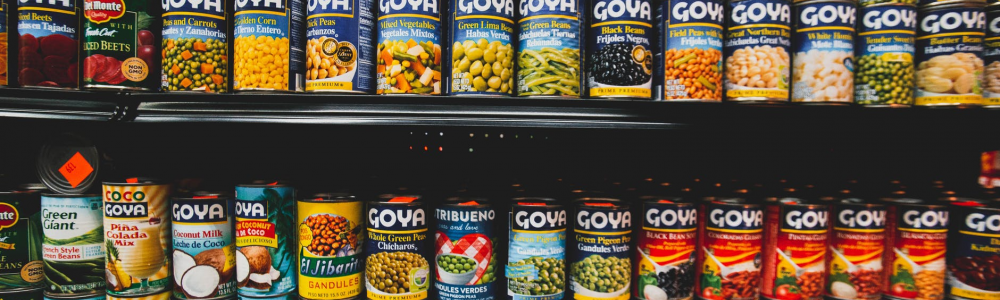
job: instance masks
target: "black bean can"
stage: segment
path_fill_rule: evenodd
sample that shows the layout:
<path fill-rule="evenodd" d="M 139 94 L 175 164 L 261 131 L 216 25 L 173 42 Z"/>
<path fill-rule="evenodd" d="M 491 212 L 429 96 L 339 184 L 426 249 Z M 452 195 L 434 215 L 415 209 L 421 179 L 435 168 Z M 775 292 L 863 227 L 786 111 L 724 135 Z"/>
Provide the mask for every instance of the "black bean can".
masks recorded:
<path fill-rule="evenodd" d="M 984 300 L 1000 298 L 1000 259 L 995 242 L 1000 239 L 1000 207 L 977 201 L 962 201 L 950 203 L 953 220 L 950 224 L 948 246 L 947 293 L 951 299 L 965 300 L 970 299 Z"/>
<path fill-rule="evenodd" d="M 656 36 L 656 31 L 653 26 L 652 1 L 646 0 L 591 0 L 589 14 L 592 23 L 589 27 L 587 60 L 587 84 L 590 96 L 601 98 L 628 98 L 651 99 L 652 75 L 654 69 L 653 40 Z"/>
<path fill-rule="evenodd" d="M 367 299 L 399 300 L 404 299 L 427 299 L 432 274 L 429 256 L 430 250 L 426 206 L 417 196 L 396 196 L 368 202 L 365 217 L 367 224 L 367 246 L 365 275 Z M 384 280 L 392 273 L 405 274 L 407 280 L 388 283 Z"/>

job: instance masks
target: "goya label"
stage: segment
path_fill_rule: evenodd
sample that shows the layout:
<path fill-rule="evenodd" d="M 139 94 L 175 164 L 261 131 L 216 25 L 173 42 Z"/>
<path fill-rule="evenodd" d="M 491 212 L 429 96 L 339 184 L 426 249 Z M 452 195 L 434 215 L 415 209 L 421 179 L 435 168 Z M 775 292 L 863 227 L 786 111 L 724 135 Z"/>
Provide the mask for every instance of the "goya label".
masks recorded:
<path fill-rule="evenodd" d="M 161 2 L 163 25 L 161 46 L 163 50 L 163 58 L 161 72 L 161 88 L 165 91 L 185 91 L 228 92 L 228 45 L 227 2 L 223 0 L 166 0 Z"/>
<path fill-rule="evenodd" d="M 983 82 L 984 105 L 988 105 L 993 106 L 1000 105 L 1000 6 L 993 5 L 988 8 L 986 12 L 987 20 L 986 35 L 984 43 L 985 48 L 983 54 L 985 72 Z"/>
<path fill-rule="evenodd" d="M 409 300 L 426 299 L 432 277 L 431 271 L 432 265 L 429 259 L 428 216 L 422 202 L 414 202 L 416 198 L 397 197 L 397 199 L 410 202 L 369 202 L 366 214 L 367 225 L 366 254 L 366 270 L 365 274 L 367 298 L 377 300 Z M 394 272 L 403 279 L 386 284 L 384 274 Z M 392 266 L 391 261 L 406 260 L 408 264 Z"/>
<path fill-rule="evenodd" d="M 949 211 L 943 206 L 899 204 L 887 207 L 886 248 L 883 258 L 883 271 L 888 273 L 882 285 L 884 295 L 892 299 L 943 299 L 945 295 L 944 286 L 946 267 L 945 260 L 949 218 Z"/>
<path fill-rule="evenodd" d="M 864 105 L 912 105 L 914 94 L 914 49 L 917 15 L 916 8 L 910 5 L 888 4 L 889 5 L 862 6 L 858 15 L 861 19 L 855 48 L 856 63 L 854 99 L 856 103 Z"/>
<path fill-rule="evenodd" d="M 633 296 L 642 300 L 669 299 L 684 299 L 693 297 L 696 249 L 697 245 L 697 208 L 691 203 L 675 203 L 669 200 L 644 201 L 642 212 L 642 227 L 639 233 L 635 253 L 636 265 L 633 277 L 637 282 L 634 286 Z"/>
<path fill-rule="evenodd" d="M 533 0 L 519 0 L 518 37 L 518 96 L 554 96 L 581 97 L 581 87 L 585 85 L 583 74 L 582 39 L 584 3 L 580 0 L 555 1 Z"/>
<path fill-rule="evenodd" d="M 993 208 L 963 207 L 955 205 L 952 210 L 956 218 L 951 227 L 948 251 L 948 291 L 952 298 L 987 300 L 1000 299 L 1000 285 L 997 281 L 996 275 L 991 272 L 990 268 L 997 268 L 997 248 L 993 242 L 1000 238 L 1000 209 Z"/>
<path fill-rule="evenodd" d="M 377 85 L 376 94 L 441 94 L 442 35 L 440 6 L 438 0 L 421 0 L 417 1 L 395 0 L 378 0 L 379 15 L 377 28 L 378 40 L 378 62 L 376 70 Z"/>
<path fill-rule="evenodd" d="M 505 270 L 507 278 L 507 293 L 513 300 L 558 300 L 564 297 L 566 285 L 566 266 L 565 262 L 567 211 L 560 205 L 553 205 L 542 203 L 515 203 L 510 215 L 510 239 L 507 264 Z"/>
<path fill-rule="evenodd" d="M 18 55 L 18 79 L 21 86 L 32 86 L 62 88 L 76 88 L 79 84 L 77 72 L 79 63 L 77 47 L 79 39 L 79 8 L 75 0 L 18 0 L 18 12 L 17 31 L 20 36 L 20 41 Z"/>
<path fill-rule="evenodd" d="M 5 192 L 0 194 L 0 256 L 6 263 L 0 265 L 0 276 L 3 280 L 0 285 L 5 290 L 32 289 L 46 287 L 43 265 L 43 230 L 39 209 L 38 194 Z"/>
<path fill-rule="evenodd" d="M 723 26 L 725 22 L 725 8 L 722 0 L 671 0 L 663 3 L 667 6 L 662 9 L 663 17 L 661 44 L 663 50 L 665 79 L 663 95 L 665 100 L 693 100 L 722 101 L 722 70 Z"/>
<path fill-rule="evenodd" d="M 235 0 L 234 28 L 233 89 L 237 91 L 288 91 L 299 92 L 304 90 L 304 68 L 305 61 L 303 47 L 305 8 L 302 0 L 265 0 L 261 1 L 243 0 Z"/>
<path fill-rule="evenodd" d="M 173 241 L 173 249 L 172 253 L 174 278 L 173 295 L 174 299 L 193 299 L 229 297 L 236 294 L 237 284 L 235 280 L 236 252 L 233 230 L 233 203 L 230 197 L 201 196 L 193 198 L 176 198 L 172 200 L 171 206 Z"/>
<path fill-rule="evenodd" d="M 932 105 L 982 105 L 982 85 L 984 62 L 982 58 L 986 22 L 986 18 L 983 6 L 963 5 L 961 6 L 946 6 L 939 9 L 932 9 L 921 11 L 916 42 L 916 56 L 917 60 L 915 105 L 927 106 Z"/>
<path fill-rule="evenodd" d="M 796 13 L 792 78 L 792 102 L 836 102 L 851 103 L 854 92 L 854 38 L 857 4 L 853 1 L 830 2 L 822 1 L 798 4 L 794 6 Z"/>
<path fill-rule="evenodd" d="M 767 205 L 765 218 L 766 222 L 764 235 L 761 295 L 769 299 L 780 299 L 786 295 L 805 300 L 822 300 L 828 243 L 829 210 L 827 205 L 793 204 L 783 204 Z"/>
<path fill-rule="evenodd" d="M 170 231 L 169 212 L 168 208 L 170 185 L 140 183 L 132 184 L 105 183 L 103 187 L 104 195 L 103 203 L 104 215 L 103 219 L 107 274 L 114 278 L 108 278 L 107 294 L 118 296 L 139 296 L 165 292 L 169 294 L 172 281 L 170 248 L 172 235 Z"/>
<path fill-rule="evenodd" d="M 155 75 L 159 73 L 161 53 L 156 43 L 157 37 L 152 29 L 157 25 L 159 14 L 153 1 L 141 0 L 83 0 L 83 14 L 85 18 L 83 28 L 83 83 L 85 87 L 96 88 L 148 90 L 155 88 L 161 80 Z"/>
<path fill-rule="evenodd" d="M 435 286 L 442 300 L 467 299 L 480 299 L 489 300 L 499 298 L 495 286 L 497 263 L 497 255 L 494 227 L 497 213 L 491 206 L 474 202 L 457 203 L 441 207 L 436 210 L 437 227 L 435 234 L 435 263 L 436 267 Z"/>
<path fill-rule="evenodd" d="M 105 288 L 104 272 L 105 252 L 103 218 L 101 196 L 54 196 L 48 195 L 41 198 L 42 216 L 42 228 L 45 236 L 42 246 L 46 277 L 51 281 L 45 291 L 51 296 L 74 296 L 103 293 Z"/>
<path fill-rule="evenodd" d="M 235 231 L 237 251 L 236 255 L 237 269 L 245 262 L 249 267 L 247 278 L 236 277 L 239 285 L 238 294 L 242 297 L 273 297 L 291 294 L 297 286 L 297 273 L 299 266 L 296 260 L 298 246 L 296 239 L 298 231 L 295 216 L 295 191 L 292 187 L 281 185 L 242 185 L 236 187 L 236 197 L 235 208 L 236 224 Z"/>
<path fill-rule="evenodd" d="M 750 100 L 764 100 L 789 101 L 791 56 L 789 55 L 791 44 L 791 27 L 792 19 L 791 8 L 788 0 L 742 0 L 740 1 L 729 1 L 729 14 L 726 21 L 728 30 L 724 41 L 725 73 L 726 98 L 733 101 Z"/>
<path fill-rule="evenodd" d="M 305 299 L 352 299 L 360 295 L 362 290 L 361 259 L 364 224 L 362 220 L 363 203 L 353 199 L 349 201 L 324 201 L 300 200 L 297 204 L 299 250 L 298 254 L 299 296 Z"/>
<path fill-rule="evenodd" d="M 652 74 L 654 68 L 652 42 L 655 37 L 656 32 L 653 26 L 652 3 L 647 0 L 598 0 L 591 2 L 590 12 L 593 22 L 590 26 L 588 38 L 588 51 L 589 68 L 586 73 L 590 96 L 597 97 L 624 97 L 651 98 Z"/>
<path fill-rule="evenodd" d="M 621 300 L 630 300 L 630 289 L 632 281 L 632 266 L 630 258 L 630 245 L 632 241 L 632 216 L 628 206 L 604 202 L 585 202 L 578 206 L 574 218 L 573 243 L 576 247 L 571 251 L 569 285 L 575 299 L 590 300 L 606 299 Z"/>
<path fill-rule="evenodd" d="M 843 204 L 834 206 L 833 226 L 830 236 L 830 250 L 827 255 L 828 265 L 825 291 L 825 295 L 834 299 L 853 300 L 876 300 L 881 298 L 882 258 L 885 249 L 884 245 L 886 220 L 886 212 L 884 207 L 880 205 L 864 204 L 860 205 L 852 204 Z"/>
<path fill-rule="evenodd" d="M 758 205 L 748 205 L 717 203 L 706 204 L 704 209 L 699 215 L 699 232 L 700 248 L 697 252 L 698 260 L 695 295 L 701 299 L 749 300 L 757 299 L 760 286 L 752 283 L 760 282 L 761 255 L 763 234 L 764 213 Z"/>
<path fill-rule="evenodd" d="M 306 91 L 315 91 L 370 93 L 374 87 L 373 70 L 375 55 L 373 42 L 374 24 L 373 0 L 351 0 L 347 1 L 319 0 L 308 0 L 307 4 L 306 55 Z"/>
<path fill-rule="evenodd" d="M 13 65 L 7 60 L 11 56 L 9 46 L 9 36 L 14 33 L 9 29 L 7 21 L 7 14 L 9 10 L 8 4 L 8 0 L 0 0 L 0 86 L 4 86 L 8 85 L 9 71 Z"/>
<path fill-rule="evenodd" d="M 450 93 L 456 95 L 514 95 L 514 45 L 512 44 L 514 32 L 514 0 L 492 1 L 460 0 L 452 2 L 450 14 L 450 29 L 452 45 L 446 63 L 449 63 L 451 72 Z"/>

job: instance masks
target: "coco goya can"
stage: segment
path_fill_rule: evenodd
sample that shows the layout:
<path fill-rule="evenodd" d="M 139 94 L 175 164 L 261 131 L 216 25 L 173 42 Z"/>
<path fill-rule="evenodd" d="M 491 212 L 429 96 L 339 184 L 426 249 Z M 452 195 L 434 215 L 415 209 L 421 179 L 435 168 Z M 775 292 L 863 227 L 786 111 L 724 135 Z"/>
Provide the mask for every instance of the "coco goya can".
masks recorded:
<path fill-rule="evenodd" d="M 968 201 L 952 203 L 951 210 L 955 221 L 951 223 L 949 234 L 948 257 L 948 279 L 947 283 L 949 298 L 961 300 L 969 299 L 988 300 L 1000 298 L 1000 286 L 998 274 L 1000 270 L 1000 256 L 994 243 L 1000 236 L 1000 209 L 995 205 L 989 205 Z"/>
<path fill-rule="evenodd" d="M 766 207 L 764 240 L 761 272 L 762 279 L 761 296 L 766 299 L 781 299 L 786 293 L 797 294 L 803 300 L 822 300 L 825 279 L 823 276 L 826 270 L 826 252 L 828 248 L 829 213 L 827 205 L 803 203 L 802 199 L 784 198 Z"/>
<path fill-rule="evenodd" d="M 427 299 L 432 273 L 429 257 L 430 249 L 427 218 L 428 218 L 424 203 L 416 196 L 401 196 L 387 195 L 381 199 L 369 202 L 366 214 L 367 225 L 365 282 L 368 299 L 381 300 L 412 300 Z M 406 280 L 394 280 L 386 283 L 387 276 L 391 278 L 391 272 L 396 272 L 398 277 Z"/>
<path fill-rule="evenodd" d="M 786 0 L 733 0 L 728 2 L 727 29 L 723 51 L 726 60 L 724 68 L 725 73 L 724 80 L 727 101 L 744 101 L 785 102 L 789 100 L 790 85 L 791 55 L 790 57 L 792 16 L 790 2 Z"/>
<path fill-rule="evenodd" d="M 5 263 L 0 265 L 0 293 L 30 290 L 36 290 L 46 287 L 44 272 L 43 253 L 43 229 L 40 212 L 38 193 L 9 192 L 0 192 L 0 237 L 0 257 Z"/>
<path fill-rule="evenodd" d="M 1000 106 L 1000 5 L 990 4 L 986 9 L 987 22 L 983 56 L 985 68 L 983 83 L 983 88 L 984 106 L 992 107 L 996 107 Z"/>
<path fill-rule="evenodd" d="M 590 2 L 590 12 L 592 23 L 589 27 L 587 61 L 587 86 L 591 97 L 628 98 L 650 99 L 652 90 L 652 75 L 654 68 L 653 45 L 656 32 L 653 26 L 653 13 L 651 0 L 597 0 Z"/>
<path fill-rule="evenodd" d="M 374 2 L 370 0 L 335 1 L 331 0 L 307 0 L 306 57 L 306 91 L 313 92 L 371 93 L 375 83 L 373 78 L 375 51 L 373 42 L 374 30 Z"/>
<path fill-rule="evenodd" d="M 441 300 L 474 299 L 492 300 L 500 298 L 495 284 L 498 260 L 496 247 L 499 245 L 495 237 L 494 226 L 496 219 L 496 212 L 485 199 L 458 199 L 452 198 L 450 202 L 436 209 L 435 254 L 435 286 Z"/>
<path fill-rule="evenodd" d="M 171 235 L 168 209 L 170 186 L 152 181 L 128 180 L 124 183 L 108 182 L 103 183 L 104 234 L 106 250 L 107 295 L 117 297 L 127 297 L 146 296 L 169 292 L 172 283 L 171 270 Z"/>
<path fill-rule="evenodd" d="M 235 280 L 236 266 L 235 242 L 233 232 L 233 200 L 229 197 L 213 195 L 214 196 L 198 196 L 172 199 L 171 207 L 173 240 L 172 265 L 174 277 L 173 295 L 174 299 L 221 299 L 234 296 L 237 288 Z"/>
<path fill-rule="evenodd" d="M 663 87 L 663 100 L 684 100 L 717 102 L 722 101 L 723 88 L 722 83 L 723 65 L 722 58 L 723 36 L 723 26 L 725 22 L 725 7 L 722 0 L 672 0 L 664 1 L 661 8 L 660 37 L 663 61 L 662 71 L 665 76 Z"/>
<path fill-rule="evenodd" d="M 457 0 L 450 3 L 450 35 L 452 44 L 445 61 L 450 67 L 450 95 L 486 95 L 493 96 L 514 95 L 514 54 L 514 0 L 493 1 Z"/>
<path fill-rule="evenodd" d="M 82 38 L 83 50 L 82 77 L 83 87 L 93 89 L 130 90 L 152 90 L 159 86 L 161 61 L 160 48 L 156 43 L 158 38 L 160 22 L 159 2 L 147 0 L 83 0 L 83 29 Z"/>
<path fill-rule="evenodd" d="M 235 208 L 236 224 L 235 230 L 236 240 L 236 278 L 239 297 L 254 298 L 293 299 L 297 281 L 297 272 L 299 265 L 296 260 L 297 236 L 295 217 L 295 188 L 278 182 L 270 184 L 250 184 L 236 186 Z"/>
<path fill-rule="evenodd" d="M 549 299 L 556 300 L 563 299 L 566 286 L 566 242 L 567 212 L 564 206 L 549 198 L 516 198 L 513 203 L 510 214 L 510 236 L 506 269 L 507 285 L 507 296 L 515 300 Z"/>
<path fill-rule="evenodd" d="M 75 297 L 101 295 L 105 294 L 105 272 L 103 267 L 105 260 L 104 227 L 101 196 L 95 195 L 66 195 L 46 194 L 41 197 L 42 217 L 42 228 L 45 237 L 42 243 L 43 258 L 45 263 L 45 273 L 50 282 L 44 293 L 51 297 Z"/>
<path fill-rule="evenodd" d="M 441 75 L 442 53 L 441 4 L 436 0 L 378 0 L 379 15 L 377 27 L 378 45 L 376 76 L 377 81 L 376 94 L 423 94 L 438 95 L 442 94 Z"/>
<path fill-rule="evenodd" d="M 856 103 L 868 106 L 907 106 L 913 104 L 914 90 L 914 47 L 917 19 L 916 6 L 892 3 L 868 6 L 861 6 L 859 14 L 859 30 L 855 49 L 856 59 L 855 85 L 854 98 Z"/>
<path fill-rule="evenodd" d="M 546 97 L 556 96 L 577 98 L 583 95 L 584 80 L 583 41 L 585 5 L 583 0 L 569 0 L 556 2 L 541 0 L 518 0 L 519 12 L 518 24 L 519 32 L 517 89 L 519 96 Z"/>
<path fill-rule="evenodd" d="M 799 2 L 794 5 L 795 17 L 792 80 L 792 102 L 829 103 L 851 103 L 854 92 L 854 39 L 857 5 L 855 0 L 832 1 L 823 0 Z"/>
<path fill-rule="evenodd" d="M 694 204 L 666 199 L 654 199 L 643 201 L 642 216 L 642 226 L 638 236 L 633 277 L 637 282 L 634 286 L 633 297 L 644 300 L 671 299 L 689 299 L 693 297 L 696 249 L 697 245 L 697 208 Z"/>
<path fill-rule="evenodd" d="M 299 249 L 298 254 L 299 298 L 304 299 L 354 299 L 360 296 L 362 290 L 361 257 L 365 226 L 362 222 L 363 203 L 353 196 L 346 194 L 323 193 L 304 199 L 298 200 L 297 207 Z"/>
<path fill-rule="evenodd" d="M 305 79 L 304 73 L 305 59 L 304 54 L 305 6 L 302 0 L 235 0 L 233 44 L 233 91 L 257 91 L 300 92 L 304 91 Z"/>
<path fill-rule="evenodd" d="M 885 207 L 880 204 L 858 203 L 838 203 L 832 206 L 836 215 L 829 221 L 833 224 L 830 236 L 830 250 L 827 255 L 828 264 L 825 294 L 827 298 L 845 300 L 876 300 L 881 299 L 881 285 L 885 234 L 886 218 Z"/>
<path fill-rule="evenodd" d="M 161 2 L 163 24 L 161 45 L 163 53 L 161 72 L 161 90 L 169 92 L 180 91 L 227 92 L 229 80 L 228 55 L 228 40 L 229 29 L 227 15 L 231 7 L 223 0 L 170 0 Z"/>
<path fill-rule="evenodd" d="M 949 221 L 949 212 L 946 206 L 926 203 L 926 201 L 914 199 L 892 199 L 887 202 L 885 251 L 883 257 L 883 282 L 882 286 L 884 298 L 899 300 L 917 299 L 922 300 L 936 300 L 943 299 L 945 295 L 946 249 Z"/>
<path fill-rule="evenodd" d="M 758 298 L 761 276 L 760 272 L 764 219 L 764 212 L 758 204 L 744 204 L 743 199 L 727 199 L 714 201 L 705 204 L 703 209 L 699 214 L 699 242 L 701 247 L 697 251 L 697 271 L 695 279 L 695 294 L 698 299 L 752 300 Z"/>
<path fill-rule="evenodd" d="M 986 24 L 986 17 L 983 3 L 965 2 L 957 2 L 924 7 L 920 9 L 918 24 L 918 33 L 916 41 L 916 91 L 915 106 L 980 106 L 983 100 L 982 77 L 984 71 L 983 46 Z"/>
<path fill-rule="evenodd" d="M 618 202 L 594 200 L 581 202 L 576 205 L 574 220 L 573 242 L 575 246 L 570 254 L 569 287 L 576 299 L 629 299 L 632 280 L 632 265 L 630 257 L 630 245 L 632 241 L 632 216 L 629 206 Z"/>
<path fill-rule="evenodd" d="M 41 0 L 18 0 L 17 31 L 20 37 L 18 56 L 18 78 L 22 87 L 37 87 L 74 89 L 79 86 L 78 74 L 79 60 L 78 50 L 79 36 L 79 2 L 75 0 L 61 0 L 57 1 Z"/>

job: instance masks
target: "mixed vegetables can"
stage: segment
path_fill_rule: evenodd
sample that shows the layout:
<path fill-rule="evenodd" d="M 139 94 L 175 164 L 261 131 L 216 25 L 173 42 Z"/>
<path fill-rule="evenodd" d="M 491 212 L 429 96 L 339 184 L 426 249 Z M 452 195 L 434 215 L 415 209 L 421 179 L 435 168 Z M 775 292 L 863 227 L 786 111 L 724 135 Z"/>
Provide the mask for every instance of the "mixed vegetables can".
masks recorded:
<path fill-rule="evenodd" d="M 854 99 L 856 103 L 867 106 L 908 106 L 913 104 L 915 75 L 914 59 L 917 18 L 917 9 L 913 5 L 888 3 L 876 5 L 860 6 L 858 36 L 855 49 L 856 62 Z"/>
<path fill-rule="evenodd" d="M 816 0 L 797 3 L 793 6 L 795 12 L 793 53 L 792 86 L 792 102 L 825 103 L 851 103 L 854 92 L 854 39 L 857 5 L 855 0 L 830 1 L 826 0 Z"/>
<path fill-rule="evenodd" d="M 303 92 L 305 83 L 305 59 L 304 55 L 305 5 L 302 0 L 268 0 L 262 1 L 236 0 L 234 12 L 233 55 L 233 80 L 232 85 L 234 91 L 268 91 Z"/>
<path fill-rule="evenodd" d="M 382 199 L 368 202 L 366 214 L 367 226 L 365 275 L 367 298 L 377 300 L 414 300 L 427 299 L 431 280 L 433 275 L 429 258 L 430 248 L 428 232 L 428 218 L 424 203 L 416 196 L 404 196 L 388 195 Z M 387 280 L 393 278 L 393 271 L 397 280 Z"/>
<path fill-rule="evenodd" d="M 722 199 L 703 204 L 703 209 L 699 213 L 698 229 L 700 246 L 697 250 L 695 293 L 697 299 L 706 300 L 754 300 L 758 298 L 761 280 L 761 273 L 764 218 L 764 213 L 760 205 L 747 203 L 742 199 Z"/>
<path fill-rule="evenodd" d="M 83 32 L 82 36 L 83 48 L 83 73 L 82 80 L 84 88 L 102 89 L 153 90 L 159 86 L 160 79 L 155 74 L 160 74 L 161 54 L 156 43 L 159 24 L 159 1 L 143 0 L 83 0 Z"/>
<path fill-rule="evenodd" d="M 373 40 L 374 32 L 374 2 L 370 0 L 335 1 L 327 0 L 308 0 L 307 4 L 306 55 L 306 91 L 316 92 L 371 93 L 375 84 L 373 79 L 375 52 Z"/>
<path fill-rule="evenodd" d="M 984 106 L 991 107 L 996 107 L 1000 106 L 1000 5 L 989 5 L 986 9 L 986 16 L 987 22 L 986 26 L 983 57 L 984 61 L 984 71 L 983 88 Z"/>
<path fill-rule="evenodd" d="M 297 207 L 298 236 L 299 244 L 298 259 L 299 295 L 301 299 L 355 299 L 360 297 L 363 288 L 362 281 L 362 264 L 361 257 L 365 226 L 362 222 L 362 212 L 364 204 L 353 196 L 346 194 L 333 194 L 325 193 L 298 200 Z"/>
<path fill-rule="evenodd" d="M 939 300 L 945 297 L 946 254 L 949 220 L 949 212 L 946 206 L 928 203 L 918 199 L 889 199 L 886 203 L 887 213 L 886 217 L 885 250 L 883 257 L 883 281 L 882 286 L 884 298 L 895 300 Z"/>
<path fill-rule="evenodd" d="M 170 229 L 169 196 L 171 186 L 153 181 L 130 179 L 125 182 L 104 182 L 103 187 L 103 207 L 104 211 L 103 222 L 106 255 L 107 295 L 118 297 L 133 297 L 154 295 L 164 293 L 168 295 L 172 294 L 171 242 L 172 236 Z"/>
<path fill-rule="evenodd" d="M 921 8 L 919 13 L 918 28 L 916 43 L 916 91 L 915 106 L 980 106 L 983 101 L 982 81 L 984 69 L 983 46 L 986 24 L 985 4 L 973 2 L 956 2 Z"/>
<path fill-rule="evenodd" d="M 632 242 L 632 214 L 628 205 L 618 202 L 595 200 L 589 200 L 577 203 L 574 215 L 573 247 L 570 253 L 569 287 L 576 299 L 629 299 L 633 273 L 632 268 L 630 246 Z"/>
<path fill-rule="evenodd" d="M 883 271 L 883 264 L 882 257 L 885 250 L 886 209 L 882 204 L 862 203 L 837 203 L 832 206 L 836 216 L 831 220 L 832 224 L 830 238 L 830 250 L 827 255 L 828 262 L 825 294 L 826 298 L 842 300 L 876 300 L 881 299 L 881 290 Z"/>
<path fill-rule="evenodd" d="M 106 254 L 105 249 L 102 204 L 101 197 L 96 195 L 68 195 L 44 194 L 41 199 L 41 214 L 42 230 L 45 237 L 42 243 L 42 249 L 45 268 L 45 278 L 49 279 L 45 292 L 46 296 L 59 298 L 104 295 L 106 285 L 105 272 L 103 267 Z"/>
<path fill-rule="evenodd" d="M 228 43 L 229 39 L 228 12 L 231 8 L 226 5 L 227 1 L 217 0 L 172 0 L 161 2 L 163 24 L 161 45 L 162 49 L 161 90 L 168 92 L 181 91 L 220 92 L 229 92 Z"/>
<path fill-rule="evenodd" d="M 377 24 L 378 48 L 376 74 L 377 83 L 376 94 L 409 94 L 438 95 L 442 94 L 442 52 L 441 3 L 437 0 L 378 0 L 379 15 Z"/>
<path fill-rule="evenodd" d="M 236 267 L 235 241 L 233 232 L 234 222 L 233 217 L 234 201 L 230 197 L 215 195 L 204 195 L 189 197 L 176 197 L 171 200 L 172 239 L 172 265 L 174 277 L 173 299 L 225 299 L 235 296 L 237 287 L 235 279 Z"/>
<path fill-rule="evenodd" d="M 662 52 L 664 81 L 663 83 L 663 100 L 687 100 L 717 102 L 722 101 L 723 86 L 722 81 L 723 63 L 722 59 L 723 37 L 723 26 L 725 22 L 725 7 L 722 0 L 665 0 L 661 7 L 661 20 L 658 25 L 661 33 L 659 37 Z"/>
<path fill-rule="evenodd" d="M 653 1 L 645 0 L 595 0 L 590 2 L 589 10 L 591 23 L 587 39 L 587 85 L 590 97 L 605 98 L 631 98 L 650 99 L 652 94 L 652 76 L 654 68 L 653 48 L 656 33 L 653 21 Z"/>
<path fill-rule="evenodd" d="M 669 299 L 693 299 L 695 275 L 694 267 L 697 243 L 697 225 L 698 217 L 697 208 L 694 204 L 666 199 L 653 198 L 642 202 L 642 227 L 639 231 L 633 272 L 633 277 L 637 282 L 634 286 L 633 297 L 644 300 Z"/>
<path fill-rule="evenodd" d="M 1000 256 L 997 252 L 995 243 L 1000 237 L 1000 209 L 995 204 L 990 205 L 973 201 L 952 202 L 951 209 L 955 221 L 951 223 L 949 234 L 948 257 L 948 279 L 947 283 L 949 298 L 959 300 L 984 300 L 1000 298 L 1000 268 Z"/>
<path fill-rule="evenodd" d="M 297 251 L 300 247 L 296 242 L 298 229 L 295 215 L 296 193 L 295 188 L 280 182 L 274 182 L 267 184 L 248 184 L 238 185 L 235 190 L 236 244 L 236 278 L 239 297 L 291 299 L 297 286 L 297 274 L 299 266 L 296 260 Z"/>
<path fill-rule="evenodd" d="M 487 95 L 494 96 L 513 95 L 514 91 L 514 15 L 514 0 L 492 1 L 457 0 L 451 2 L 449 18 L 451 44 L 448 57 L 445 61 L 450 79 L 448 86 L 450 95 Z"/>
<path fill-rule="evenodd" d="M 578 98 L 584 95 L 584 73 L 583 40 L 585 9 L 584 0 L 570 0 L 555 2 L 540 0 L 519 0 L 518 20 L 519 33 L 517 87 L 519 96 L 544 97 L 565 97 Z"/>
<path fill-rule="evenodd" d="M 79 86 L 78 73 L 79 63 L 78 52 L 79 46 L 80 2 L 73 0 L 48 1 L 44 0 L 27 0 L 18 2 L 18 12 L 17 31 L 19 35 L 18 68 L 18 79 L 21 87 L 37 87 L 74 89 Z"/>
<path fill-rule="evenodd" d="M 0 256 L 6 264 L 0 265 L 0 293 L 41 289 L 47 286 L 45 279 L 43 243 L 43 228 L 40 213 L 38 193 L 8 192 L 0 192 L 0 237 Z"/>
<path fill-rule="evenodd" d="M 545 299 L 559 300 L 564 298 L 566 286 L 566 244 L 567 212 L 564 206 L 548 198 L 515 198 L 509 216 L 510 223 L 508 257 L 505 271 L 507 279 L 507 296 L 514 300 Z"/>
<path fill-rule="evenodd" d="M 464 198 L 451 198 L 449 202 L 436 209 L 435 254 L 435 286 L 438 293 L 438 299 L 447 300 L 468 299 L 472 298 L 485 300 L 500 299 L 496 286 L 498 257 L 497 246 L 502 245 L 497 240 L 494 226 L 497 220 L 496 212 L 486 199 Z"/>
<path fill-rule="evenodd" d="M 726 97 L 727 101 L 788 102 L 790 92 L 791 60 L 790 54 L 792 14 L 790 0 L 730 0 L 728 4 L 727 28 L 723 51 L 725 59 L 724 74 L 724 81 L 726 88 Z"/>
<path fill-rule="evenodd" d="M 763 299 L 789 300 L 793 299 L 812 300 L 821 300 L 825 286 L 826 262 L 826 254 L 828 248 L 829 206 L 824 204 L 808 203 L 801 199 L 791 198 L 784 198 L 767 205 L 765 213 L 765 227 L 761 273 L 762 283 L 760 292 Z"/>

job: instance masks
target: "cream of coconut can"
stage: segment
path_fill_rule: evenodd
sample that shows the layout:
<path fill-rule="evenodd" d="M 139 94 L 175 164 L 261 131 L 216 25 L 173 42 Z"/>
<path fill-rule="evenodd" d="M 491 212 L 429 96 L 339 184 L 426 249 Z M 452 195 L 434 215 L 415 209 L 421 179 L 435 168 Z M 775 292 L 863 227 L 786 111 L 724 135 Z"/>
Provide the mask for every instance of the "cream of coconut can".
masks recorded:
<path fill-rule="evenodd" d="M 854 39 L 857 5 L 855 0 L 836 1 L 818 0 L 794 4 L 795 18 L 793 51 L 792 88 L 792 102 L 819 103 L 835 103 L 850 104 L 853 98 L 854 78 Z"/>
<path fill-rule="evenodd" d="M 64 298 L 103 295 L 105 291 L 107 274 L 104 267 L 106 254 L 104 241 L 103 204 L 101 197 L 97 195 L 73 195 L 43 194 L 41 200 L 43 241 L 42 245 L 43 257 L 48 285 L 45 291 L 46 296 Z"/>
<path fill-rule="evenodd" d="M 180 198 L 173 198 L 171 205 L 173 244 L 172 258 L 174 279 L 173 299 L 222 299 L 231 297 L 236 295 L 235 268 L 235 243 L 233 231 L 233 202 L 230 197 L 212 195 Z"/>
<path fill-rule="evenodd" d="M 919 12 L 918 29 L 916 44 L 916 91 L 915 106 L 981 106 L 983 101 L 982 78 L 985 63 L 982 58 L 986 24 L 985 4 L 972 2 L 957 2 L 921 8 Z"/>
<path fill-rule="evenodd" d="M 6 192 L 0 192 L 0 259 L 4 262 L 0 266 L 0 293 L 39 289 L 45 287 L 42 252 L 42 233 L 38 193 Z"/>
<path fill-rule="evenodd" d="M 916 36 L 917 12 L 916 6 L 890 3 L 877 5 L 863 6 L 859 8 L 859 23 L 855 48 L 855 82 L 854 101 L 858 104 L 868 106 L 908 106 L 913 104 L 914 90 L 914 44 Z"/>
<path fill-rule="evenodd" d="M 146 180 L 130 179 L 125 182 L 105 182 L 103 186 L 104 232 L 106 252 L 107 295 L 118 297 L 135 297 L 169 293 L 172 284 L 170 256 L 172 235 L 170 229 L 168 205 L 171 185 Z"/>
<path fill-rule="evenodd" d="M 986 26 L 983 58 L 985 66 L 983 85 L 984 106 L 993 108 L 1000 107 L 1000 5 L 989 5 L 986 10 L 987 25 Z"/>
<path fill-rule="evenodd" d="M 351 195 L 342 193 L 322 193 L 297 201 L 298 257 L 299 295 L 301 299 L 333 300 L 354 299 L 361 295 L 363 288 L 361 271 L 363 262 L 361 257 L 365 225 L 362 219 L 363 203 Z"/>
<path fill-rule="evenodd" d="M 292 298 L 297 285 L 297 272 L 298 264 L 296 260 L 297 240 L 297 232 L 295 222 L 295 189 L 288 185 L 277 182 L 269 184 L 254 184 L 240 185 L 236 187 L 235 213 L 236 217 L 236 280 L 238 287 L 238 293 L 241 298 Z"/>

